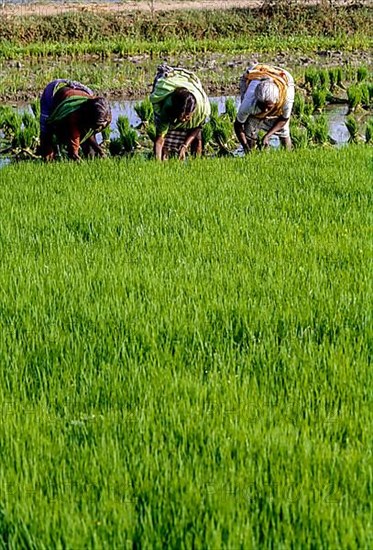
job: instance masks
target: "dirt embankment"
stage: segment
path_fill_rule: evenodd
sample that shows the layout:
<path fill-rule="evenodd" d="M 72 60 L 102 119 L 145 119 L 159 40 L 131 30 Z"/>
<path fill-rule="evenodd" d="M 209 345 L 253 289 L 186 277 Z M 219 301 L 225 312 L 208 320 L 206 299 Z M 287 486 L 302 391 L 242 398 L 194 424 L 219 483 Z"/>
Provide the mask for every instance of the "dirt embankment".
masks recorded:
<path fill-rule="evenodd" d="M 113 2 L 112 3 L 98 2 L 88 2 L 84 4 L 71 2 L 63 3 L 56 2 L 52 3 L 16 4 L 3 4 L 0 8 L 0 15 L 5 16 L 55 15 L 60 13 L 73 11 L 106 12 L 131 12 L 138 11 L 151 12 L 181 10 L 190 10 L 194 9 L 203 10 L 217 10 L 239 8 L 258 8 L 264 6 L 270 0 L 186 0 L 182 1 L 166 0 L 141 0 L 137 1 Z M 360 0 L 358 3 L 353 0 L 300 0 L 293 0 L 294 3 L 309 5 L 325 4 L 331 6 L 350 6 L 354 4 L 365 5 L 370 5 L 372 0 Z"/>

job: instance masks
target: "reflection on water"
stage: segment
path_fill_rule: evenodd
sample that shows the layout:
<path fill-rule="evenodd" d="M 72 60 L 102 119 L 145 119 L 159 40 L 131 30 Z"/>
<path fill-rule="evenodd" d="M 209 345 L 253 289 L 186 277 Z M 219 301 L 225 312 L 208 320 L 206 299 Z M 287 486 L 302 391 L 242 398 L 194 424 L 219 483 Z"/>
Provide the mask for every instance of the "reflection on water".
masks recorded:
<path fill-rule="evenodd" d="M 0 157 L 0 169 L 4 167 L 5 166 L 10 163 L 10 159 L 6 157 Z"/>

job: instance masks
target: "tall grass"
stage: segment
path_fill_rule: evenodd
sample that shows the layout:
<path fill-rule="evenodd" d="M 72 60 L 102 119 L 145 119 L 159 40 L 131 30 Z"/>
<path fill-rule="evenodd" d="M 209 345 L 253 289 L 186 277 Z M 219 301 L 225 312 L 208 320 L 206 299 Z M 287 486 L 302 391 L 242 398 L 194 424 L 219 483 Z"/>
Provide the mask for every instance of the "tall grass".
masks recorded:
<path fill-rule="evenodd" d="M 0 339 L 1 450 L 0 477 L 0 541 L 4 547 L 53 548 L 111 547 L 178 548 L 345 548 L 372 547 L 372 509 L 371 444 L 372 377 L 370 339 L 372 294 L 370 261 L 371 157 L 368 147 L 352 146 L 341 150 L 258 153 L 244 159 L 222 159 L 162 164 L 132 160 L 37 165 L 25 163 L 7 167 L 1 172 Z"/>

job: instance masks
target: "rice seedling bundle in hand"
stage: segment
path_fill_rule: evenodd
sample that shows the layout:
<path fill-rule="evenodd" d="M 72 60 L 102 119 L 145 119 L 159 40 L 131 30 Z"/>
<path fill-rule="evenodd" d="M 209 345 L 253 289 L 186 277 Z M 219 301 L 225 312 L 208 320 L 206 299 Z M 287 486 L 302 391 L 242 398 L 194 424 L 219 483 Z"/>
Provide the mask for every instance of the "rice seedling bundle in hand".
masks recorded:
<path fill-rule="evenodd" d="M 154 113 L 152 104 L 149 98 L 147 98 L 140 102 L 135 104 L 134 109 L 137 114 L 141 120 L 142 124 L 148 124 L 154 122 Z"/>
<path fill-rule="evenodd" d="M 349 142 L 356 143 L 359 141 L 358 130 L 358 123 L 356 119 L 353 115 L 349 115 L 346 119 L 345 124 L 348 130 L 350 135 L 349 140 Z"/>

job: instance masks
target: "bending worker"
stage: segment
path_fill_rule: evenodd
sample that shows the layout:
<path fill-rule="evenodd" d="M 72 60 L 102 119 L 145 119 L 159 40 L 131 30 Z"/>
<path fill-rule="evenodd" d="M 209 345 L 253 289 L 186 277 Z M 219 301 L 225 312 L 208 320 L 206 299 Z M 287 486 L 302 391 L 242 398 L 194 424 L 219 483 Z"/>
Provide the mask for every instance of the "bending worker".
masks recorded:
<path fill-rule="evenodd" d="M 263 146 L 267 147 L 271 137 L 275 135 L 279 137 L 282 146 L 291 149 L 290 126 L 290 117 L 294 101 L 294 95 L 295 91 L 293 78 L 289 72 L 281 68 L 260 64 L 256 64 L 245 72 L 240 81 L 241 102 L 234 125 L 236 135 L 245 152 L 248 152 L 256 146 L 258 138 L 258 132 L 263 129 L 266 133 L 263 140 Z"/>
<path fill-rule="evenodd" d="M 198 155 L 202 154 L 202 134 L 201 129 L 210 113 L 210 106 L 208 98 L 197 76 L 191 72 L 181 68 L 172 68 L 166 65 L 158 66 L 158 71 L 154 81 L 153 90 L 150 96 L 150 100 L 153 105 L 156 129 L 156 136 L 154 144 L 154 153 L 156 158 L 160 160 L 166 160 L 170 153 L 177 153 L 179 159 L 183 160 L 189 148 L 193 154 Z"/>
<path fill-rule="evenodd" d="M 63 144 L 67 146 L 67 152 L 70 159 L 80 160 L 79 152 L 80 146 L 85 156 L 104 156 L 104 152 L 96 140 L 95 134 L 99 133 L 111 123 L 111 113 L 109 105 L 106 99 L 102 97 L 96 97 L 90 89 L 82 84 L 69 80 L 59 79 L 51 82 L 47 85 L 41 97 L 40 134 L 40 154 L 46 160 L 52 160 L 56 153 L 52 138 L 55 136 L 58 144 Z"/>

